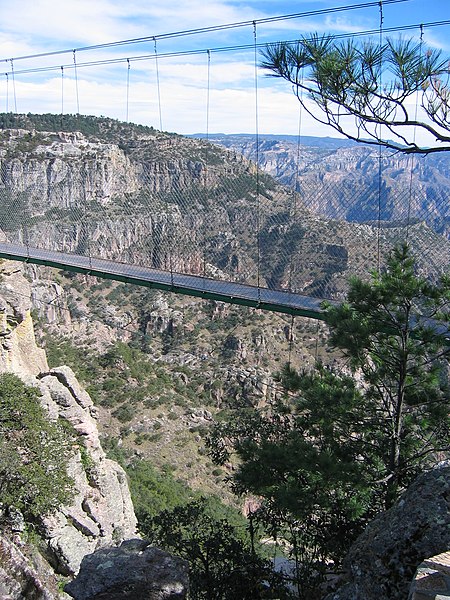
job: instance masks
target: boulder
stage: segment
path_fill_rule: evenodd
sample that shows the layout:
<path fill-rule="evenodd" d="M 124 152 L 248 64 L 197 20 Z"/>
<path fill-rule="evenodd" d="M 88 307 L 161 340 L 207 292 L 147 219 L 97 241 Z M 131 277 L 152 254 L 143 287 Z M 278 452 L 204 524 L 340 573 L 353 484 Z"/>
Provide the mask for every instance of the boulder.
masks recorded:
<path fill-rule="evenodd" d="M 408 596 L 409 589 L 415 572 L 421 562 L 425 559 L 446 551 L 450 548 L 450 467 L 448 463 L 444 463 L 423 474 L 414 482 L 392 508 L 378 516 L 366 529 L 356 541 L 350 550 L 344 562 L 343 586 L 337 591 L 327 596 L 325 600 L 405 600 Z"/>
<path fill-rule="evenodd" d="M 151 547 L 147 541 L 138 539 L 133 539 L 123 542 L 120 547 L 104 548 L 84 557 L 78 576 L 71 582 L 65 586 L 65 591 L 76 600 L 182 600 L 186 598 L 188 587 L 188 565 L 185 561 L 155 547 Z"/>
<path fill-rule="evenodd" d="M 442 600 L 450 598 L 450 551 L 425 560 L 419 567 L 416 572 L 415 577 L 411 586 L 408 600 Z"/>

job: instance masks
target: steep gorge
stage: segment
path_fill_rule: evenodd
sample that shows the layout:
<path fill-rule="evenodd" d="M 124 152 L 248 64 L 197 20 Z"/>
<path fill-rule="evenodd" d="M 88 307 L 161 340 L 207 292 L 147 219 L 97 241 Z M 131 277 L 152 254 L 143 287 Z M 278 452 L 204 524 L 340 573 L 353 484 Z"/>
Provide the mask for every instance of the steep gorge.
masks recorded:
<path fill-rule="evenodd" d="M 354 222 L 372 221 L 378 218 L 378 211 L 383 221 L 404 222 L 409 218 L 415 221 L 425 221 L 431 228 L 449 238 L 450 234 L 450 206 L 448 189 L 450 184 L 450 161 L 446 153 L 426 156 L 407 156 L 376 148 L 341 140 L 288 136 L 262 135 L 259 142 L 258 159 L 262 168 L 281 183 L 298 190 L 305 205 L 317 215 Z M 210 140 L 242 155 L 251 160 L 256 160 L 256 143 L 253 135 L 209 135 Z M 382 202 L 378 207 L 378 196 Z"/>
<path fill-rule="evenodd" d="M 342 297 L 349 274 L 363 275 L 374 266 L 379 249 L 382 255 L 406 235 L 404 227 L 394 221 L 380 227 L 372 223 L 351 223 L 342 219 L 342 205 L 349 204 L 356 186 L 364 183 L 369 194 L 364 201 L 368 212 L 359 207 L 347 208 L 346 219 L 352 220 L 351 210 L 373 215 L 376 191 L 373 164 L 368 170 L 367 148 L 344 148 L 334 155 L 320 156 L 306 149 L 302 158 L 310 169 L 299 194 L 281 185 L 234 149 L 226 150 L 206 142 L 94 117 L 79 117 L 79 127 L 86 132 L 64 131 L 59 118 L 54 120 L 55 131 L 37 130 L 49 124 L 42 119 L 16 115 L 0 133 L 1 210 L 0 226 L 8 239 L 36 246 L 107 258 L 165 269 L 253 283 L 259 281 L 270 288 L 286 288 L 322 297 Z M 450 243 L 420 220 L 411 225 L 408 235 L 422 268 L 430 273 L 441 271 L 449 263 Z M 276 171 L 292 169 L 292 157 L 276 147 Z M 270 153 L 262 152 L 263 166 L 271 169 Z M 321 191 L 317 196 L 303 192 L 308 188 Z M 317 216 L 318 204 L 329 217 Z M 404 188 L 407 171 L 397 185 Z M 389 219 L 405 216 L 391 211 Z M 97 130 L 91 134 L 88 128 L 93 122 Z M 332 187 L 338 190 L 337 195 L 326 192 Z"/>
<path fill-rule="evenodd" d="M 4 317 L 0 362 L 6 370 L 18 372 L 43 390 L 43 397 L 52 415 L 71 419 L 95 465 L 78 464 L 74 471 L 80 492 L 72 505 L 45 523 L 51 558 L 63 574 L 76 571 L 80 556 L 72 554 L 74 546 L 86 552 L 105 544 L 116 543 L 133 530 L 133 516 L 122 518 L 128 501 L 121 469 L 106 459 L 98 441 L 97 422 L 103 438 L 114 438 L 131 460 L 150 459 L 196 489 L 220 494 L 226 472 L 218 472 L 205 457 L 204 434 L 212 420 L 233 409 L 267 403 L 280 393 L 272 374 L 288 359 L 296 368 L 308 368 L 318 357 L 330 363 L 337 359 L 324 348 L 325 326 L 299 318 L 293 325 L 288 318 L 142 290 L 31 266 L 25 269 L 33 291 L 34 315 L 38 317 L 40 340 L 55 354 L 71 354 L 74 368 L 83 372 L 95 403 L 91 401 L 67 367 L 49 369 L 43 352 L 35 346 L 28 300 L 29 284 L 14 266 L 7 266 L 3 277 Z M 25 230 L 2 214 L 5 236 L 52 248 L 62 241 L 65 249 L 201 273 L 205 270 L 218 277 L 255 278 L 255 249 L 251 242 L 255 223 L 254 166 L 234 154 L 218 153 L 208 146 L 188 144 L 184 139 L 154 132 L 134 135 L 131 127 L 129 139 L 101 140 L 79 133 L 40 133 L 23 129 L 5 132 L 2 160 L 4 206 L 21 199 L 29 224 Z M 369 224 L 350 224 L 317 217 L 300 205 L 297 218 L 290 220 L 292 194 L 267 179 L 264 184 L 266 213 L 261 238 L 265 282 L 274 287 L 294 281 L 296 289 L 340 297 L 345 292 L 345 279 L 350 272 L 364 274 L 367 268 L 366 254 L 376 253 L 378 229 Z M 448 245 L 424 223 L 412 225 L 411 234 L 424 271 L 428 270 L 427 252 L 432 246 L 441 252 L 440 268 L 448 266 Z M 398 234 L 395 227 L 381 230 L 386 249 Z M 235 190 L 222 185 L 235 179 L 239 182 Z M 147 195 L 152 198 L 151 210 L 143 210 Z M 211 183 L 204 194 L 202 176 Z M 286 252 L 294 256 L 293 263 L 284 258 Z M 109 497 L 122 499 L 112 507 Z"/>

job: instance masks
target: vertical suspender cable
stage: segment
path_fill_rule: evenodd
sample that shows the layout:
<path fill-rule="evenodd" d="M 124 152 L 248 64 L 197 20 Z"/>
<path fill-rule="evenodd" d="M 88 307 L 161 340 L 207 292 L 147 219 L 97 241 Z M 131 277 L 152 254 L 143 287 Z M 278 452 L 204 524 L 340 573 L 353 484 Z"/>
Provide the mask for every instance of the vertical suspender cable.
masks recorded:
<path fill-rule="evenodd" d="M 172 288 L 174 284 L 173 261 L 173 245 L 171 241 L 170 223 L 169 206 L 167 198 L 166 197 L 165 201 L 167 225 L 167 238 L 168 242 L 167 247 L 168 252 L 169 266 L 171 281 Z M 159 68 L 157 46 L 156 38 L 152 38 L 154 39 L 154 50 L 156 70 L 157 93 L 158 97 L 159 120 L 160 122 L 160 131 L 163 131 L 162 119 L 161 96 L 160 91 L 160 87 Z M 161 234 L 163 230 L 163 226 L 161 232 Z"/>
<path fill-rule="evenodd" d="M 409 239 L 412 203 L 413 187 L 413 172 L 416 159 L 415 154 L 410 154 L 408 158 L 410 162 L 410 179 L 409 184 L 408 207 L 407 212 L 406 235 L 406 243 L 408 243 Z M 422 52 L 424 32 L 424 27 L 422 23 L 420 26 L 420 56 L 422 56 Z M 417 124 L 418 116 L 418 93 L 416 90 L 415 116 L 414 120 Z M 416 126 L 414 126 L 413 131 L 413 144 L 416 140 Z"/>
<path fill-rule="evenodd" d="M 298 102 L 299 110 L 298 129 L 297 140 L 296 163 L 296 171 L 294 187 L 293 202 L 293 207 L 291 204 L 291 213 L 290 220 L 296 225 L 297 207 L 297 195 L 299 192 L 299 176 L 300 154 L 302 127 L 302 117 L 303 113 L 302 108 L 302 103 Z M 289 352 L 288 365 L 291 369 L 291 359 L 294 337 L 294 314 L 291 318 L 289 334 Z M 289 292 L 292 293 L 293 283 L 294 254 L 291 252 L 289 267 L 289 279 L 288 277 Z M 303 72 L 302 74 L 302 80 L 303 78 Z M 303 92 L 301 89 L 301 95 Z"/>
<path fill-rule="evenodd" d="M 261 261 L 260 234 L 261 221 L 260 208 L 260 188 L 259 165 L 259 118 L 258 95 L 257 46 L 257 34 L 256 21 L 253 21 L 254 45 L 254 68 L 255 90 L 255 131 L 256 153 L 255 162 L 256 160 L 256 184 L 257 206 L 256 217 L 257 221 L 256 225 L 257 259 L 257 278 L 258 304 L 261 302 L 260 276 L 260 265 Z"/>
<path fill-rule="evenodd" d="M 154 50 L 156 69 L 156 76 L 157 88 L 158 102 L 159 118 L 160 130 L 161 132 L 163 128 L 162 121 L 161 98 L 160 92 L 160 88 L 159 69 L 158 60 L 157 45 L 156 38 L 152 38 L 154 39 Z"/>
<path fill-rule="evenodd" d="M 296 219 L 297 213 L 297 195 L 299 192 L 299 171 L 300 157 L 301 141 L 302 119 L 302 103 L 298 102 L 299 108 L 298 130 L 297 137 L 296 160 L 296 168 L 295 175 L 294 188 L 293 201 L 291 205 L 291 214 L 290 216 L 291 222 Z M 289 266 L 289 275 L 288 280 L 289 292 L 292 292 L 293 282 L 293 254 L 291 253 L 290 261 Z"/>
<path fill-rule="evenodd" d="M 129 121 L 129 96 L 130 76 L 130 61 L 127 57 L 127 79 L 126 100 L 126 123 L 130 122 Z"/>
<path fill-rule="evenodd" d="M 81 114 L 80 113 L 79 99 L 78 78 L 77 69 L 76 54 L 76 50 L 73 50 L 73 59 L 75 74 L 76 97 L 77 107 L 77 115 Z"/>
<path fill-rule="evenodd" d="M 210 77 L 211 57 L 211 53 L 209 49 L 207 51 L 207 95 L 206 118 L 206 141 L 209 142 L 209 120 L 210 100 Z"/>
<path fill-rule="evenodd" d="M 207 51 L 207 84 L 206 107 L 206 138 L 205 155 L 204 176 L 203 180 L 204 184 L 205 201 L 208 195 L 208 171 L 209 149 L 209 121 L 210 99 L 210 78 L 211 56 L 209 48 Z M 204 233 L 203 238 L 203 276 L 206 277 L 206 227 L 203 228 Z"/>
<path fill-rule="evenodd" d="M 288 352 L 288 364 L 289 370 L 291 367 L 291 360 L 293 347 L 294 337 L 294 321 L 295 317 L 292 313 L 289 328 Z"/>
<path fill-rule="evenodd" d="M 381 207 L 382 185 L 382 147 L 380 143 L 378 150 L 378 207 L 377 224 L 378 222 L 377 231 L 377 271 L 380 272 L 381 254 Z M 379 36 L 380 58 L 379 85 L 381 95 L 382 79 L 383 57 L 382 49 L 383 37 L 383 22 L 384 18 L 383 13 L 383 0 L 379 0 L 379 13 L 380 17 L 379 26 Z M 382 127 L 379 123 L 379 135 L 381 139 Z"/>
<path fill-rule="evenodd" d="M 316 364 L 318 360 L 318 348 L 319 344 L 318 343 L 319 330 L 320 322 L 318 318 L 316 321 L 316 334 L 315 353 L 315 360 Z"/>
<path fill-rule="evenodd" d="M 6 113 L 10 112 L 9 111 L 9 77 L 8 73 L 5 73 L 6 79 Z"/>
<path fill-rule="evenodd" d="M 61 66 L 61 116 L 65 115 L 64 114 L 64 68 L 65 67 Z"/>
<path fill-rule="evenodd" d="M 13 87 L 13 91 L 14 105 L 15 112 L 17 115 L 17 104 L 16 95 L 15 80 L 14 67 L 13 63 L 13 59 L 11 59 L 11 70 Z"/>

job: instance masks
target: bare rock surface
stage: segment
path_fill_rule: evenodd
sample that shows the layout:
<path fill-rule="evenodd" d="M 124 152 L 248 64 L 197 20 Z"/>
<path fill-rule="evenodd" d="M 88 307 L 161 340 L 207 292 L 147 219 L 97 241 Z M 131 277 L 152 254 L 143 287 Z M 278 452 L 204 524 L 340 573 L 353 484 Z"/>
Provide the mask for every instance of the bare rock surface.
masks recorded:
<path fill-rule="evenodd" d="M 58 591 L 57 578 L 49 566 L 36 551 L 30 555 L 24 545 L 19 545 L 4 535 L 0 535 L 0 599 L 5 600 L 61 600 L 68 597 Z"/>
<path fill-rule="evenodd" d="M 326 600 L 406 600 L 416 568 L 426 559 L 446 551 L 450 548 L 450 465 L 446 463 L 422 475 L 415 481 L 395 505 L 372 522 L 356 541 L 345 560 L 344 585 L 336 592 L 327 596 Z"/>
<path fill-rule="evenodd" d="M 16 263 L 9 261 L 3 261 L 0 270 L 1 278 L 0 303 L 0 372 L 14 372 L 26 379 L 32 378 L 40 372 L 48 369 L 47 361 L 44 350 L 37 348 L 31 314 L 30 291 L 30 285 L 23 275 L 20 266 Z"/>
<path fill-rule="evenodd" d="M 100 443 L 96 422 L 93 416 L 95 412 L 91 398 L 80 385 L 69 367 L 59 367 L 41 375 L 39 383 L 50 414 L 56 413 L 71 424 L 76 432 L 79 440 L 79 449 L 69 465 L 69 472 L 75 483 L 76 494 L 70 506 L 44 519 L 45 534 L 55 567 L 64 574 L 71 575 L 78 571 L 83 556 L 92 552 L 97 548 L 117 543 L 136 535 L 136 520 L 125 473 L 117 463 L 106 458 Z"/>
<path fill-rule="evenodd" d="M 182 600 L 186 598 L 188 587 L 188 568 L 186 562 L 159 549 L 151 546 L 144 540 L 135 539 L 123 542 L 120 547 L 104 548 L 84 557 L 79 574 L 74 580 L 65 587 L 65 591 L 76 600 Z"/>
<path fill-rule="evenodd" d="M 410 589 L 408 600 L 442 600 L 450 598 L 450 551 L 433 557 L 424 561 L 419 567 L 416 572 L 415 577 Z"/>
<path fill-rule="evenodd" d="M 106 458 L 100 443 L 96 419 L 96 410 L 89 395 L 79 383 L 71 369 L 65 366 L 49 370 L 44 350 L 37 347 L 31 314 L 31 293 L 30 284 L 22 273 L 20 265 L 9 261 L 0 262 L 0 372 L 13 372 L 28 384 L 39 388 L 42 395 L 41 401 L 51 419 L 68 423 L 74 434 L 74 453 L 68 465 L 68 471 L 75 483 L 75 493 L 72 503 L 49 516 L 43 518 L 43 536 L 48 547 L 47 558 L 58 573 L 69 576 L 78 572 L 82 557 L 101 547 L 117 544 L 126 539 L 136 536 L 136 520 L 125 473 L 117 463 Z M 5 591 L 0 598 L 8 598 Z"/>
<path fill-rule="evenodd" d="M 48 326 L 57 325 L 61 325 L 69 327 L 71 324 L 70 312 L 67 305 L 63 288 L 58 283 L 48 280 L 42 280 L 37 277 L 32 286 L 32 302 L 40 318 L 44 320 Z"/>

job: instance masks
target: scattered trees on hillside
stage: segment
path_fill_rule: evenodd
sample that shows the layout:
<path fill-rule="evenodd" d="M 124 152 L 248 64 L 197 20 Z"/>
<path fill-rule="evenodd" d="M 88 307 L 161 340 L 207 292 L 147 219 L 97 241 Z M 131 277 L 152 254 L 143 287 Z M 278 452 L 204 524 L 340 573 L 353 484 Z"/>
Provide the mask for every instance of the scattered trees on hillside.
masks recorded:
<path fill-rule="evenodd" d="M 450 277 L 444 276 L 435 286 L 418 276 L 409 249 L 403 245 L 393 251 L 383 272 L 373 275 L 370 282 L 352 279 L 347 299 L 341 306 L 327 306 L 327 319 L 331 329 L 330 344 L 347 358 L 348 374 L 319 365 L 314 372 L 299 374 L 289 368 L 284 369 L 281 378 L 289 394 L 276 405 L 264 410 L 247 411 L 241 418 L 216 426 L 209 442 L 214 461 L 223 465 L 234 452 L 239 459 L 231 483 L 238 494 L 255 494 L 261 498 L 261 507 L 255 516 L 274 537 L 288 540 L 296 560 L 300 598 L 314 598 L 329 562 L 339 563 L 352 541 L 374 514 L 392 505 L 418 472 L 449 453 L 450 445 L 449 390 L 448 381 L 450 302 Z"/>
<path fill-rule="evenodd" d="M 72 131 L 79 131 L 87 136 L 93 135 L 108 140 L 113 140 L 122 136 L 122 139 L 134 135 L 154 133 L 155 131 L 152 127 L 136 124 L 130 124 L 107 117 L 96 117 L 91 115 L 71 114 L 55 114 L 51 113 L 37 114 L 28 113 L 26 114 L 9 113 L 0 113 L 0 130 L 16 128 L 47 132 Z"/>
<path fill-rule="evenodd" d="M 332 37 L 313 35 L 294 43 L 284 42 L 268 45 L 263 52 L 264 59 L 261 66 L 270 71 L 273 76 L 283 78 L 293 85 L 294 92 L 303 107 L 313 118 L 333 128 L 350 139 L 378 145 L 408 153 L 430 153 L 450 150 L 450 96 L 448 59 L 443 59 L 439 51 L 422 47 L 423 43 L 412 40 L 389 40 L 383 44 L 350 40 L 341 42 Z M 428 135 L 429 143 L 420 144 L 416 135 L 419 131 Z"/>

